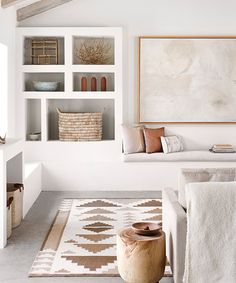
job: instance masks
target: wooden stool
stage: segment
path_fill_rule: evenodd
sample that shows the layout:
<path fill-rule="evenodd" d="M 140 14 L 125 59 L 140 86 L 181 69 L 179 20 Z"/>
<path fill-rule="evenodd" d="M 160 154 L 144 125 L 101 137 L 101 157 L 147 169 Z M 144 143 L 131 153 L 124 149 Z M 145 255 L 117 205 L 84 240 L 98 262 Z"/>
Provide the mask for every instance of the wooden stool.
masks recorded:
<path fill-rule="evenodd" d="M 166 261 L 165 246 L 165 233 L 161 231 L 157 235 L 153 236 L 144 236 L 136 234 L 135 233 L 132 228 L 127 228 L 120 231 L 117 235 L 117 256 L 118 268 L 121 278 L 127 283 L 156 283 L 163 277 L 165 268 Z"/>

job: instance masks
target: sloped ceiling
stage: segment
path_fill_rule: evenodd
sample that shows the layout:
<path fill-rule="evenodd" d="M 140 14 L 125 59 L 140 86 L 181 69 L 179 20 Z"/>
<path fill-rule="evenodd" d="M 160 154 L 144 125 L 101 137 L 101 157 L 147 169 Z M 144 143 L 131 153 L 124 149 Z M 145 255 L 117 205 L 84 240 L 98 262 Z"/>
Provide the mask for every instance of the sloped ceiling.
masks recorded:
<path fill-rule="evenodd" d="M 17 21 L 21 21 L 33 16 L 37 15 L 41 13 L 45 12 L 58 6 L 66 3 L 71 1 L 73 0 L 43 0 L 37 1 L 17 0 L 1 0 L 1 7 L 3 8 L 7 8 L 11 6 L 16 6 L 16 11 Z"/>

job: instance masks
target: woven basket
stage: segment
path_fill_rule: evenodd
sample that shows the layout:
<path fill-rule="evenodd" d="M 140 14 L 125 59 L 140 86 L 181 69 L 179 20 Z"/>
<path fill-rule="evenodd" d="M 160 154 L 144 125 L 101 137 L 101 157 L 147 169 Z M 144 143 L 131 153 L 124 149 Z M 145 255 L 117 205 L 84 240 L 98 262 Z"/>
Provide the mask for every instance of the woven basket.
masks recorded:
<path fill-rule="evenodd" d="M 7 186 L 7 196 L 8 198 L 13 197 L 12 210 L 12 227 L 14 228 L 20 225 L 23 215 L 23 189 L 24 189 L 22 184 L 16 184 L 8 183 Z"/>
<path fill-rule="evenodd" d="M 102 138 L 102 112 L 92 113 L 84 113 L 66 112 L 62 112 L 57 107 L 57 111 L 59 116 L 59 140 L 62 141 L 100 141 Z"/>
<path fill-rule="evenodd" d="M 6 210 L 7 214 L 7 238 L 11 238 L 10 237 L 12 233 L 12 207 L 13 197 L 9 197 L 11 198 L 8 198 L 7 202 L 7 206 Z"/>

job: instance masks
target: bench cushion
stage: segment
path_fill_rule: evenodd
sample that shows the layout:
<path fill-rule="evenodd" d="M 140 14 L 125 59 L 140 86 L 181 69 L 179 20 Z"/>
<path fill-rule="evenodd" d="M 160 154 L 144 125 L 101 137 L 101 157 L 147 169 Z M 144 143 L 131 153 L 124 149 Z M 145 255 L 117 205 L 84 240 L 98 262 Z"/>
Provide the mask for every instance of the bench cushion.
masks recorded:
<path fill-rule="evenodd" d="M 236 162 L 236 153 L 213 153 L 207 150 L 203 150 L 201 151 L 189 151 L 177 152 L 166 154 L 162 153 L 164 152 L 159 152 L 150 154 L 144 153 L 138 153 L 123 155 L 123 160 L 126 162 L 186 162 L 184 161 L 201 162 L 203 161 L 208 162 L 215 162 L 219 161 L 226 162 Z"/>
<path fill-rule="evenodd" d="M 188 168 L 184 169 L 183 167 L 179 176 L 178 193 L 178 200 L 181 205 L 185 208 L 187 207 L 185 193 L 188 187 L 186 185 L 190 183 L 209 182 L 231 182 L 236 180 L 236 168 Z"/>

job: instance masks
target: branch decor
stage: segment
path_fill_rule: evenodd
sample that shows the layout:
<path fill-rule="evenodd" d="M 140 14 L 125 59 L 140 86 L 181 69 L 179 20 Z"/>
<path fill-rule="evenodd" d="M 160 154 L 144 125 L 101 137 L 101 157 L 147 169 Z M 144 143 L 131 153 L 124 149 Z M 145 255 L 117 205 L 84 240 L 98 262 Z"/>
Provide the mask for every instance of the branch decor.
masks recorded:
<path fill-rule="evenodd" d="M 108 64 L 111 60 L 112 59 L 111 52 L 111 45 L 110 43 L 106 43 L 104 39 L 103 38 L 101 39 L 85 39 L 84 41 L 79 48 L 76 48 L 75 52 L 77 59 L 81 61 L 84 64 L 92 64 L 99 65 Z"/>

